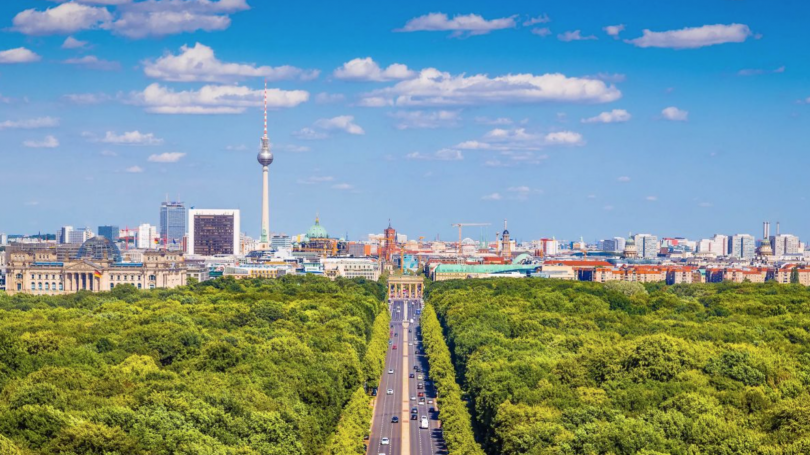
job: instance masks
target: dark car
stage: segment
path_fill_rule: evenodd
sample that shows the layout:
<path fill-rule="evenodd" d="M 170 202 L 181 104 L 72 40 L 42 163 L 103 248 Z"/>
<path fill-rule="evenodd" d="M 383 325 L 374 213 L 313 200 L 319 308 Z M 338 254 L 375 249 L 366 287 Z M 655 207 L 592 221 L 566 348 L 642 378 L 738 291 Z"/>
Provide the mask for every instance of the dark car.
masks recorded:
<path fill-rule="evenodd" d="M 371 396 L 377 396 L 377 388 L 373 388 L 371 394 Z"/>
<path fill-rule="evenodd" d="M 411 420 L 416 420 L 417 418 L 417 414 L 411 414 Z"/>
<path fill-rule="evenodd" d="M 393 416 L 391 420 L 392 423 L 397 423 L 399 422 L 399 418 L 397 416 Z"/>
<path fill-rule="evenodd" d="M 413 378 L 415 377 L 414 373 L 410 373 L 409 376 L 409 378 Z"/>
<path fill-rule="evenodd" d="M 413 414 L 417 414 L 418 413 L 418 409 L 417 407 L 413 407 L 411 410 L 412 415 Z"/>

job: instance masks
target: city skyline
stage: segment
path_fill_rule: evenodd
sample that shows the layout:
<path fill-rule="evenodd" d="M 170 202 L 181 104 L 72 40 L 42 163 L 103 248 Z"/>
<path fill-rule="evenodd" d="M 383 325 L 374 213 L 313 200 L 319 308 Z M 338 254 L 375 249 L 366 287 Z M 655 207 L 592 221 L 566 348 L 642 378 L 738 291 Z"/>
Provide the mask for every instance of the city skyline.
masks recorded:
<path fill-rule="evenodd" d="M 718 234 L 749 233 L 758 239 L 761 220 L 781 221 L 783 232 L 809 237 L 810 216 L 803 210 L 807 111 L 806 58 L 790 47 L 810 34 L 795 23 L 783 24 L 775 18 L 810 8 L 755 2 L 680 2 L 678 6 L 630 1 L 586 16 L 577 11 L 590 2 L 539 6 L 525 1 L 507 5 L 414 3 L 381 8 L 369 2 L 324 5 L 314 12 L 303 6 L 254 1 L 58 2 L 28 0 L 0 6 L 0 23 L 6 24 L 0 54 L 0 143 L 5 183 L 14 189 L 0 220 L 0 233 L 55 232 L 60 225 L 82 226 L 158 224 L 158 208 L 166 193 L 199 209 L 240 209 L 243 231 L 258 239 L 261 225 L 261 180 L 255 161 L 262 129 L 262 81 L 269 79 L 268 135 L 275 158 L 270 181 L 271 232 L 302 233 L 318 213 L 332 234 L 357 239 L 383 230 L 386 220 L 411 237 L 455 239 L 454 222 L 491 222 L 484 238 L 491 241 L 502 219 L 508 218 L 516 240 L 549 237 L 595 240 L 633 232 L 700 238 Z M 179 3 L 193 12 L 174 29 L 161 26 L 160 18 L 175 11 Z M 481 229 L 469 229 L 464 237 L 479 238 Z"/>

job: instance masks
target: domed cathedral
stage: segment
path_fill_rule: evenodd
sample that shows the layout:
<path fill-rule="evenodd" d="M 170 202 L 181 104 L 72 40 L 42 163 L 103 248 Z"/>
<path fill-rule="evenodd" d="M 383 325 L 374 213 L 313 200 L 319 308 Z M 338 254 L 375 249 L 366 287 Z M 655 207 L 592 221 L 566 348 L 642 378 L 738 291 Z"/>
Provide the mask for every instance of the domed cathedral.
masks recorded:
<path fill-rule="evenodd" d="M 334 238 L 330 238 L 326 229 L 320 224 L 319 217 L 316 215 L 315 223 L 310 227 L 305 236 L 299 244 L 294 247 L 294 251 L 312 253 L 317 253 L 322 256 L 336 256 L 340 250 L 346 250 L 346 242 Z"/>
<path fill-rule="evenodd" d="M 622 257 L 628 259 L 638 259 L 638 252 L 636 247 L 634 238 L 631 233 L 626 240 L 625 247 L 622 254 Z"/>

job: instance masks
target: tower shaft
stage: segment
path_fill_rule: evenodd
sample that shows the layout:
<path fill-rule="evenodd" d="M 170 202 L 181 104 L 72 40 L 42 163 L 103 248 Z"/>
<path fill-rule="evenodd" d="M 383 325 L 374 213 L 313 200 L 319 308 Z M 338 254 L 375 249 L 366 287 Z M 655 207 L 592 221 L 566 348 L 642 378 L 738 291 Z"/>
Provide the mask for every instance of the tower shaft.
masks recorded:
<path fill-rule="evenodd" d="M 260 243 L 269 243 L 269 170 L 268 166 L 263 166 L 262 207 L 262 225 Z"/>

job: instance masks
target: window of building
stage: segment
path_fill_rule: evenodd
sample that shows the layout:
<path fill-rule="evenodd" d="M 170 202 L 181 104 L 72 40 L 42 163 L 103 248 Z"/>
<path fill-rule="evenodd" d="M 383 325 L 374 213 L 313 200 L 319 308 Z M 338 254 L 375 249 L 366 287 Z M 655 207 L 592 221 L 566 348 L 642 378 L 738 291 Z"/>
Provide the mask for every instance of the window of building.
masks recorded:
<path fill-rule="evenodd" d="M 41 282 L 39 283 L 38 284 L 38 290 L 42 290 L 43 288 L 43 286 Z"/>
<path fill-rule="evenodd" d="M 50 290 L 50 288 L 49 283 L 45 283 L 45 288 L 46 292 L 48 290 Z"/>
<path fill-rule="evenodd" d="M 31 290 L 35 290 L 36 288 L 35 284 L 33 281 L 31 284 Z"/>
<path fill-rule="evenodd" d="M 17 283 L 17 291 L 21 291 L 21 287 L 22 287 L 21 283 Z"/>
<path fill-rule="evenodd" d="M 22 279 L 23 277 L 23 275 L 21 274 L 17 274 L 16 277 L 16 279 Z"/>
<path fill-rule="evenodd" d="M 114 283 L 110 283 L 110 287 L 111 291 L 113 289 L 115 285 Z"/>
<path fill-rule="evenodd" d="M 56 283 L 51 283 L 51 289 L 55 291 L 57 290 L 57 286 Z"/>
<path fill-rule="evenodd" d="M 137 287 L 139 288 L 137 289 L 142 289 L 142 284 L 140 283 L 138 283 Z"/>
<path fill-rule="evenodd" d="M 64 290 L 63 287 L 63 283 L 60 282 L 59 285 L 59 291 L 63 291 Z"/>

